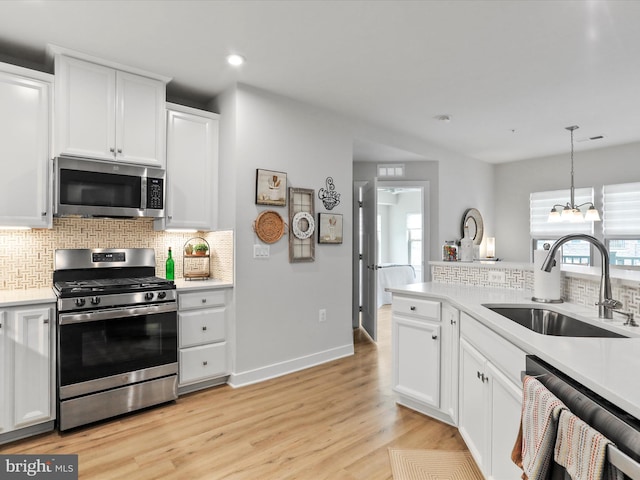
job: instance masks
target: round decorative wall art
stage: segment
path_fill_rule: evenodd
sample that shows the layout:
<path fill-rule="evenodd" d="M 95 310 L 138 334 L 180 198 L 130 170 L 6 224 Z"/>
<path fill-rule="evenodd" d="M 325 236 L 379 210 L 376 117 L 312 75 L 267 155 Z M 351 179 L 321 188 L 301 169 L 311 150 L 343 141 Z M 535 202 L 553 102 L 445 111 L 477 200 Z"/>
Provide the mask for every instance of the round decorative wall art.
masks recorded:
<path fill-rule="evenodd" d="M 305 239 L 309 238 L 313 235 L 315 228 L 315 222 L 313 217 L 310 213 L 306 212 L 298 212 L 293 217 L 291 226 L 294 234 L 298 239 Z"/>
<path fill-rule="evenodd" d="M 285 231 L 285 223 L 281 216 L 275 211 L 271 210 L 267 210 L 260 213 L 254 223 L 254 229 L 259 239 L 266 243 L 274 243 L 282 237 Z"/>
<path fill-rule="evenodd" d="M 480 245 L 483 239 L 484 227 L 482 216 L 478 210 L 474 208 L 469 208 L 464 213 L 461 226 L 461 235 L 463 239 L 465 235 L 465 227 L 467 228 L 471 239 L 473 240 L 474 245 Z"/>

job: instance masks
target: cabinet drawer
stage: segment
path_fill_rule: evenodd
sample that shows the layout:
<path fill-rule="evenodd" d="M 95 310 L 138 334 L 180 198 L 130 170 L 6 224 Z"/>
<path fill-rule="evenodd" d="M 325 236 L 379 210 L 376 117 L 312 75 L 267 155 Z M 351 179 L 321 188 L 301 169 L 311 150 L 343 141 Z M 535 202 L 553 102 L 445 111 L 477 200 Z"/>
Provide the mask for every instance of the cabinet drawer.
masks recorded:
<path fill-rule="evenodd" d="M 418 316 L 431 320 L 440 321 L 440 310 L 441 304 L 439 302 L 411 297 L 404 297 L 394 296 L 393 299 L 392 308 L 393 312 Z"/>
<path fill-rule="evenodd" d="M 195 310 L 178 313 L 180 338 L 180 347 L 187 347 L 201 344 L 224 341 L 226 337 L 225 308 L 215 308 L 211 309 Z"/>
<path fill-rule="evenodd" d="M 227 359 L 227 346 L 225 341 L 217 344 L 193 347 L 180 350 L 179 359 L 179 384 L 181 385 L 192 382 L 216 377 L 228 374 Z"/>
<path fill-rule="evenodd" d="M 208 308 L 225 304 L 226 294 L 225 290 L 204 290 L 200 292 L 181 293 L 178 297 L 178 306 L 179 310 L 186 310 L 200 308 Z"/>

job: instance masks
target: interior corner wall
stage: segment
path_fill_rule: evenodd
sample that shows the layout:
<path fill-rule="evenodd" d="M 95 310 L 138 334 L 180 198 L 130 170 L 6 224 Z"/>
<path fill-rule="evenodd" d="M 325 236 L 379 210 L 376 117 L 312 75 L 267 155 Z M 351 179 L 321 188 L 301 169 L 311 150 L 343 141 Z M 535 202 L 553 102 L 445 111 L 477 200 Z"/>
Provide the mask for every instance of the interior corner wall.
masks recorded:
<path fill-rule="evenodd" d="M 531 192 L 570 189 L 570 157 L 568 152 L 564 154 L 496 165 L 495 174 L 496 194 L 495 203 L 496 225 L 496 255 L 508 261 L 530 262 L 529 196 Z M 601 187 L 606 184 L 628 183 L 640 181 L 640 142 L 624 145 L 584 151 L 576 150 L 574 154 L 574 174 L 575 188 L 594 186 L 596 206 L 601 207 Z M 601 236 L 601 226 L 596 236 Z"/>
<path fill-rule="evenodd" d="M 352 241 L 352 138 L 332 115 L 307 105 L 251 87 L 240 85 L 234 91 L 235 102 L 226 101 L 226 105 L 235 109 L 233 155 L 223 159 L 235 172 L 234 184 L 227 186 L 227 194 L 233 197 L 236 236 L 235 315 L 235 370 L 230 383 L 243 384 L 258 381 L 353 353 L 351 313 Z M 255 203 L 256 169 L 268 169 L 287 173 L 287 186 L 314 189 L 315 214 L 327 211 L 317 195 L 319 189 L 325 187 L 326 177 L 332 177 L 342 202 L 330 212 L 343 215 L 343 244 L 315 244 L 315 262 L 289 263 L 288 234 L 270 246 L 270 257 L 253 259 L 253 245 L 262 244 L 253 230 L 253 222 L 263 210 L 276 210 L 289 225 L 288 207 L 260 206 Z M 319 309 L 326 309 L 326 321 L 319 322 Z"/>

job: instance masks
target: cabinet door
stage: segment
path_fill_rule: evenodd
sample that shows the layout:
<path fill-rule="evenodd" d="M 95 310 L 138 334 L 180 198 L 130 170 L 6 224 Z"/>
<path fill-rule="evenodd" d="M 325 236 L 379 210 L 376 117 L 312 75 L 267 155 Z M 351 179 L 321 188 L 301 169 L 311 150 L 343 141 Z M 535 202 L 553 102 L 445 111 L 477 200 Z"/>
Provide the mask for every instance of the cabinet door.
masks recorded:
<path fill-rule="evenodd" d="M 0 433 L 6 432 L 9 427 L 9 404 L 8 400 L 9 390 L 7 387 L 7 370 L 11 363 L 7 361 L 7 350 L 5 345 L 7 326 L 7 311 L 0 311 Z"/>
<path fill-rule="evenodd" d="M 481 354 L 464 339 L 460 339 L 460 355 L 459 412 L 459 431 L 481 470 L 487 476 L 489 464 L 487 460 L 490 424 L 487 418 L 488 407 L 488 389 L 486 385 L 484 373 L 486 360 Z"/>
<path fill-rule="evenodd" d="M 145 77 L 124 72 L 118 71 L 116 77 L 116 92 L 117 96 L 116 113 L 116 155 L 115 160 L 131 163 L 151 165 L 157 167 L 165 167 L 165 150 L 164 146 L 165 132 L 164 114 L 165 110 L 165 86 L 163 82 Z"/>
<path fill-rule="evenodd" d="M 447 304 L 442 304 L 442 339 L 441 343 L 442 353 L 441 359 L 442 363 L 442 377 L 441 379 L 442 397 L 441 409 L 450 417 L 455 425 L 458 421 L 458 391 L 459 375 L 458 371 L 459 359 L 459 311 Z"/>
<path fill-rule="evenodd" d="M 495 480 L 510 480 L 520 478 L 522 472 L 511 460 L 511 453 L 519 428 L 521 413 L 522 392 L 520 387 L 514 384 L 493 365 L 489 362 L 486 369 L 491 395 L 491 470 L 490 479 Z"/>
<path fill-rule="evenodd" d="M 62 154 L 114 160 L 115 147 L 116 71 L 100 65 L 64 56 L 56 56 L 56 98 L 55 119 L 56 141 L 55 149 L 56 155 Z"/>
<path fill-rule="evenodd" d="M 166 228 L 195 228 L 201 230 L 211 230 L 215 229 L 217 206 L 218 136 L 218 119 L 175 110 L 167 110 L 167 187 Z"/>
<path fill-rule="evenodd" d="M 50 108 L 50 87 L 49 83 L 2 71 L 4 65 L 0 65 L 0 103 L 2 110 L 0 117 L 0 145 L 2 145 L 3 165 L 2 173 L 3 183 L 0 192 L 0 226 L 22 226 L 40 228 L 50 227 L 51 215 L 47 184 L 48 180 L 47 170 L 49 158 L 50 126 L 49 116 Z M 13 68 L 17 71 L 22 69 Z"/>
<path fill-rule="evenodd" d="M 440 404 L 440 326 L 432 323 L 398 316 L 393 316 L 393 389 L 397 392 L 434 407 L 438 408 Z"/>
<path fill-rule="evenodd" d="M 41 308 L 39 309 L 15 309 L 9 323 L 9 339 L 12 345 L 13 382 L 13 427 L 22 427 L 52 418 L 51 403 L 52 387 L 51 364 L 51 336 L 50 324 L 52 308 Z"/>

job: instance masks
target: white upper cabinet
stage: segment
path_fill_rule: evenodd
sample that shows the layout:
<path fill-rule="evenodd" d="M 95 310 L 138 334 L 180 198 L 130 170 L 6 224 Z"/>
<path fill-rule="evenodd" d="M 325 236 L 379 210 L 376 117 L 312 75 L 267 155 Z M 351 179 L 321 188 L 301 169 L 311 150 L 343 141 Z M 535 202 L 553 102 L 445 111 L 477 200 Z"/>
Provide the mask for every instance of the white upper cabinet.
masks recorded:
<path fill-rule="evenodd" d="M 54 152 L 56 156 L 61 154 L 158 167 L 165 167 L 165 124 L 164 119 L 166 91 L 166 81 L 94 62 L 56 53 L 55 60 L 56 79 L 55 138 Z"/>
<path fill-rule="evenodd" d="M 0 145 L 2 145 L 2 170 L 3 186 L 0 192 L 0 226 L 44 228 L 51 227 L 51 205 L 48 186 L 48 180 L 50 144 L 51 93 L 53 76 L 0 62 L 0 103 L 2 110 L 0 117 Z"/>
<path fill-rule="evenodd" d="M 156 221 L 156 228 L 195 229 L 208 232 L 216 228 L 217 213 L 218 171 L 218 115 L 213 113 L 173 104 L 167 104 L 167 155 L 166 218 Z"/>

